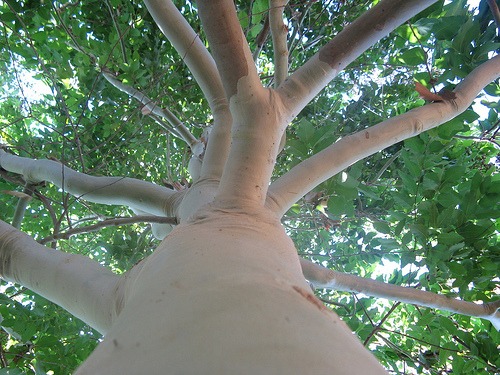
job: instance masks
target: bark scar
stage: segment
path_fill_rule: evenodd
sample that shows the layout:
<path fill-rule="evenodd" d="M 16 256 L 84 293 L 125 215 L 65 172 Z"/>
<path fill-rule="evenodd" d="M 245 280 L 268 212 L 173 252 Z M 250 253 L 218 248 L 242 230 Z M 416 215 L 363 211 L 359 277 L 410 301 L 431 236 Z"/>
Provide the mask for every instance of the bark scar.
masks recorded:
<path fill-rule="evenodd" d="M 311 293 L 297 286 L 292 286 L 293 289 L 308 301 L 314 305 L 321 311 L 328 311 L 328 310 L 323 304 L 320 300 Z"/>

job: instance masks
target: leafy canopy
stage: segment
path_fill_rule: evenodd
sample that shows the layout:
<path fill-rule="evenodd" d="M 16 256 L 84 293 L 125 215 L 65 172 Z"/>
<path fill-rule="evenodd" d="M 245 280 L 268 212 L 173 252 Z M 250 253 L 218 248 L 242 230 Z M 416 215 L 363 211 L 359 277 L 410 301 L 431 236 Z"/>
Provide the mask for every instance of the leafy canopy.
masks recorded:
<path fill-rule="evenodd" d="M 0 1 L 0 80 L 4 91 L 0 103 L 0 138 L 17 154 L 34 158 L 54 158 L 81 172 L 96 175 L 129 176 L 161 184 L 188 179 L 189 148 L 141 112 L 141 104 L 109 84 L 101 74 L 103 69 L 113 72 L 120 81 L 138 89 L 182 119 L 197 137 L 212 119 L 202 94 L 178 55 L 162 35 L 141 2 L 117 0 L 70 2 Z M 474 301 L 489 301 L 498 290 L 500 178 L 498 172 L 498 99 L 500 88 L 495 82 L 486 88 L 487 97 L 457 118 L 436 129 L 393 146 L 369 158 L 360 161 L 311 192 L 285 215 L 283 222 L 301 254 L 334 269 Z M 500 47 L 495 24 L 484 0 L 478 9 L 468 7 L 465 0 L 458 0 L 445 5 L 441 1 L 402 26 L 355 61 L 299 115 L 287 131 L 288 140 L 275 171 L 277 176 L 344 136 L 424 104 L 414 89 L 414 79 L 431 88 L 452 87 Z M 341 316 L 392 373 L 432 374 L 459 373 L 489 374 L 500 372 L 499 335 L 487 321 L 344 293 L 317 291 L 318 295 Z M 0 374 L 68 374 L 85 358 L 100 339 L 98 334 L 46 300 L 17 285 L 3 284 L 0 300 L 1 327 Z M 298 67 L 332 36 L 377 1 L 296 1 L 286 6 L 291 72 Z M 38 185 L 21 228 L 38 240 L 69 228 L 89 225 L 103 218 L 132 215 L 127 208 L 87 203 L 51 186 Z M 157 244 L 147 224 L 107 228 L 56 242 L 59 250 L 84 254 L 120 273 L 151 252 Z M 264 31 L 269 6 L 267 0 L 236 1 L 242 26 L 253 51 Z M 262 80 L 271 86 L 274 69 L 271 41 L 267 37 L 257 61 Z M 11 222 L 18 198 L 11 194 L 2 194 L 0 219 Z M 177 1 L 179 8 L 203 39 L 193 3 Z M 2 171 L 0 191 L 22 191 L 23 181 Z"/>

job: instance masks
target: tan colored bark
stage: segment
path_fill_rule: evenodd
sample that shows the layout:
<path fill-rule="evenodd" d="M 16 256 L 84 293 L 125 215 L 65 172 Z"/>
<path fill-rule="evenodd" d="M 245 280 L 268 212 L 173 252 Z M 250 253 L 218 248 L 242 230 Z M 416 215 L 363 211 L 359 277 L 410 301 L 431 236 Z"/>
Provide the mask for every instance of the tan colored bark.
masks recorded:
<path fill-rule="evenodd" d="M 123 310 L 104 340 L 75 375 L 96 374 L 114 375 L 147 373 L 152 374 L 325 374 L 346 375 L 368 373 L 373 375 L 386 373 L 338 317 L 323 306 L 312 294 L 301 273 L 296 250 L 277 219 L 269 212 L 250 206 L 243 211 L 204 210 L 191 223 L 179 225 L 144 264 L 127 293 Z"/>
<path fill-rule="evenodd" d="M 500 76 L 500 57 L 496 56 L 483 64 L 470 73 L 454 91 L 456 99 L 433 103 L 412 110 L 402 115 L 392 118 L 343 138 L 320 152 L 300 163 L 271 184 L 268 204 L 274 206 L 277 212 L 283 214 L 300 198 L 319 184 L 340 172 L 357 161 L 389 146 L 440 125 L 455 117 L 467 109 L 483 88 L 492 81 Z"/>

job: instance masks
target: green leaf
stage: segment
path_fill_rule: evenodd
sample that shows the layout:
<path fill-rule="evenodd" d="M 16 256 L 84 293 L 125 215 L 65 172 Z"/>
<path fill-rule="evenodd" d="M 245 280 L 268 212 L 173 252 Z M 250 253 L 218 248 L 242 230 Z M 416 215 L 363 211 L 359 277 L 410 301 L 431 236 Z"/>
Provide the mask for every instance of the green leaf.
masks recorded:
<path fill-rule="evenodd" d="M 301 118 L 299 122 L 296 127 L 296 133 L 298 137 L 302 142 L 307 143 L 314 136 L 315 130 L 314 126 L 311 123 L 311 122 L 304 118 Z"/>
<path fill-rule="evenodd" d="M 457 35 L 454 39 L 452 44 L 454 48 L 462 53 L 470 53 L 472 46 L 472 42 L 474 38 L 478 38 L 480 35 L 480 24 L 476 23 L 470 19 L 461 26 Z"/>
<path fill-rule="evenodd" d="M 354 206 L 351 200 L 347 200 L 343 197 L 338 196 L 334 196 L 329 198 L 327 205 L 328 212 L 332 214 L 335 217 L 341 217 L 345 215 L 348 216 L 354 216 Z"/>
<path fill-rule="evenodd" d="M 463 241 L 464 237 L 463 237 L 459 234 L 454 232 L 451 232 L 447 233 L 443 233 L 437 236 L 437 239 L 439 243 L 447 245 L 453 245 Z"/>
<path fill-rule="evenodd" d="M 408 65 L 413 65 L 415 66 L 424 63 L 426 60 L 426 55 L 423 50 L 419 47 L 415 47 L 410 49 L 406 51 L 401 55 L 399 56 L 399 60 L 404 63 Z"/>
<path fill-rule="evenodd" d="M 373 227 L 379 232 L 385 234 L 389 234 L 391 233 L 391 229 L 387 223 L 379 221 L 375 221 L 374 223 L 373 221 Z"/>
<path fill-rule="evenodd" d="M 0 375 L 26 375 L 26 373 L 16 368 L 10 368 L 12 369 L 6 368 L 1 368 L 0 371 Z"/>

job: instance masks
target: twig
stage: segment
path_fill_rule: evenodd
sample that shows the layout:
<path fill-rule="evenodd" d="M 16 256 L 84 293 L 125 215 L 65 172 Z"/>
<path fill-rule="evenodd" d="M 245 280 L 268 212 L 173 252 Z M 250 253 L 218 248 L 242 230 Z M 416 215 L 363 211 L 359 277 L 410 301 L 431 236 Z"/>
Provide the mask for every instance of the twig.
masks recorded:
<path fill-rule="evenodd" d="M 126 51 L 125 46 L 123 40 L 123 36 L 120 30 L 118 23 L 116 19 L 116 16 L 110 3 L 109 0 L 105 0 L 108 10 L 111 16 L 112 21 L 118 35 L 118 37 L 121 49 L 123 60 L 127 65 L 128 61 L 126 55 Z"/>
<path fill-rule="evenodd" d="M 269 32 L 269 14 L 268 14 L 265 19 L 262 30 L 260 32 L 257 36 L 256 39 L 256 48 L 253 53 L 253 58 L 256 62 L 264 45 L 267 39 Z"/>
<path fill-rule="evenodd" d="M 363 344 L 365 346 L 370 342 L 372 337 L 381 329 L 383 324 L 401 303 L 402 302 L 396 302 L 384 316 L 381 320 L 374 328 L 367 337 L 364 341 Z"/>

